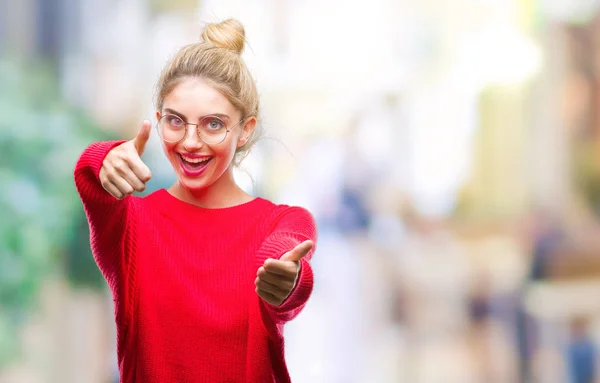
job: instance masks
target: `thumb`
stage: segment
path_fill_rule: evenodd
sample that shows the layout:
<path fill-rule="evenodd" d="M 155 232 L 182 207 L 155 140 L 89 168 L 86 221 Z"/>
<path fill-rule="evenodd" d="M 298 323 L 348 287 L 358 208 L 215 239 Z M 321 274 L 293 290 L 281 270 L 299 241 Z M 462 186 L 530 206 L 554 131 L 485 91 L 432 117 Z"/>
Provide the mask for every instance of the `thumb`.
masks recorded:
<path fill-rule="evenodd" d="M 150 121 L 146 120 L 143 123 L 136 136 L 132 141 L 139 155 L 141 155 L 145 148 L 146 144 L 150 137 L 151 129 L 151 125 Z"/>
<path fill-rule="evenodd" d="M 310 252 L 314 245 L 311 240 L 307 240 L 298 245 L 292 250 L 284 254 L 281 258 L 281 260 L 286 261 L 290 261 L 297 262 L 299 261 Z"/>

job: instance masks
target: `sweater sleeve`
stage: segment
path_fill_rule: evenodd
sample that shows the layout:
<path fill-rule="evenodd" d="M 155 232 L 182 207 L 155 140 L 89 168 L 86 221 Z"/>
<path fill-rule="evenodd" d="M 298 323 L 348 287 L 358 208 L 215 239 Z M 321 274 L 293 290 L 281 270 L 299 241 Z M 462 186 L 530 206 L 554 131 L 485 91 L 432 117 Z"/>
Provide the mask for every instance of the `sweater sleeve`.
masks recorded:
<path fill-rule="evenodd" d="M 317 233 L 315 220 L 307 210 L 297 207 L 289 207 L 281 214 L 276 222 L 272 231 L 263 242 L 259 249 L 259 262 L 261 266 L 267 258 L 279 259 L 287 252 L 306 240 L 311 240 L 316 244 Z M 313 290 L 313 271 L 310 263 L 315 247 L 300 261 L 300 272 L 295 287 L 290 295 L 280 306 L 275 306 L 261 300 L 272 320 L 277 324 L 282 324 L 295 318 L 305 306 Z"/>
<path fill-rule="evenodd" d="M 99 173 L 104 159 L 110 150 L 125 141 L 107 141 L 94 143 L 85 149 L 75 165 L 74 175 L 75 185 L 81 199 L 90 229 L 90 244 L 94 258 L 113 293 L 120 291 L 118 281 L 122 275 L 125 262 L 122 255 L 128 253 L 128 248 L 130 244 L 131 230 L 129 219 L 132 197 L 128 197 L 121 200 L 116 199 L 104 190 L 99 180 Z"/>

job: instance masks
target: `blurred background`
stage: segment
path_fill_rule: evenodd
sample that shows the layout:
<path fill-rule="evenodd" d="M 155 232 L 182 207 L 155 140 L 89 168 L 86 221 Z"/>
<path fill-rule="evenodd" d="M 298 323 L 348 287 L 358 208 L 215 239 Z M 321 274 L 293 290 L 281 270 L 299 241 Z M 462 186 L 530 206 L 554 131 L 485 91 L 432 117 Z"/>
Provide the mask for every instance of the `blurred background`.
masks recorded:
<path fill-rule="evenodd" d="M 112 300 L 90 255 L 86 220 L 72 180 L 72 170 L 81 151 L 92 141 L 133 137 L 144 118 L 154 121 L 153 90 L 162 66 L 179 46 L 198 40 L 203 24 L 235 16 L 245 24 L 249 44 L 244 56 L 257 80 L 262 99 L 264 137 L 236 175 L 246 190 L 277 202 L 305 206 L 316 216 L 320 237 L 313 265 L 316 276 L 315 291 L 303 314 L 286 327 L 288 366 L 295 383 L 426 383 L 599 382 L 597 349 L 600 343 L 600 6 L 599 0 L 253 0 L 23 0 L 0 2 L 0 383 L 109 383 L 118 382 Z M 143 157 L 153 172 L 150 191 L 169 186 L 174 177 L 154 133 Z"/>

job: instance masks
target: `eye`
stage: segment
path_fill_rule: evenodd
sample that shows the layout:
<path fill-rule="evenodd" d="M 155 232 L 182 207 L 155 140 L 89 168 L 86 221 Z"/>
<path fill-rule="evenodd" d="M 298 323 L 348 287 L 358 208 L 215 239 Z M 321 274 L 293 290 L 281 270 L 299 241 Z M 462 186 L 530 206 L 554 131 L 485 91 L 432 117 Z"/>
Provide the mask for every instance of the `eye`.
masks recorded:
<path fill-rule="evenodd" d="M 215 131 L 220 129 L 224 127 L 225 125 L 222 121 L 216 118 L 211 118 L 206 120 L 204 125 L 206 129 Z"/>
<path fill-rule="evenodd" d="M 174 115 L 168 115 L 167 118 L 167 122 L 168 122 L 170 126 L 179 128 L 184 126 L 184 123 L 182 119 Z"/>

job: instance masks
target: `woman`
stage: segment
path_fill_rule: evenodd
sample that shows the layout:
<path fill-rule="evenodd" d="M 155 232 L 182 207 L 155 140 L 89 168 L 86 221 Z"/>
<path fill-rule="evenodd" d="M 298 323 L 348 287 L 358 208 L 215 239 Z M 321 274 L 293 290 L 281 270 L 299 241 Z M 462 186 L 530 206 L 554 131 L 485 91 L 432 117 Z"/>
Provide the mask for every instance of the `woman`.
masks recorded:
<path fill-rule="evenodd" d="M 143 198 L 130 195 L 135 191 L 143 191 L 152 174 L 140 158 L 151 132 L 151 124 L 145 121 L 132 141 L 94 143 L 85 150 L 76 164 L 74 178 L 89 222 L 91 247 L 96 261 L 112 292 L 115 303 L 119 368 L 122 382 L 250 382 L 290 382 L 284 358 L 283 325 L 298 315 L 312 292 L 313 276 L 310 264 L 316 232 L 313 216 L 303 208 L 278 205 L 249 195 L 235 184 L 232 168 L 252 146 L 259 109 L 256 85 L 240 56 L 244 46 L 245 33 L 241 23 L 231 20 L 208 25 L 202 34 L 202 42 L 183 47 L 164 69 L 159 81 L 156 107 L 157 129 L 164 151 L 178 177 L 176 183 L 167 190 L 161 189 Z"/>

